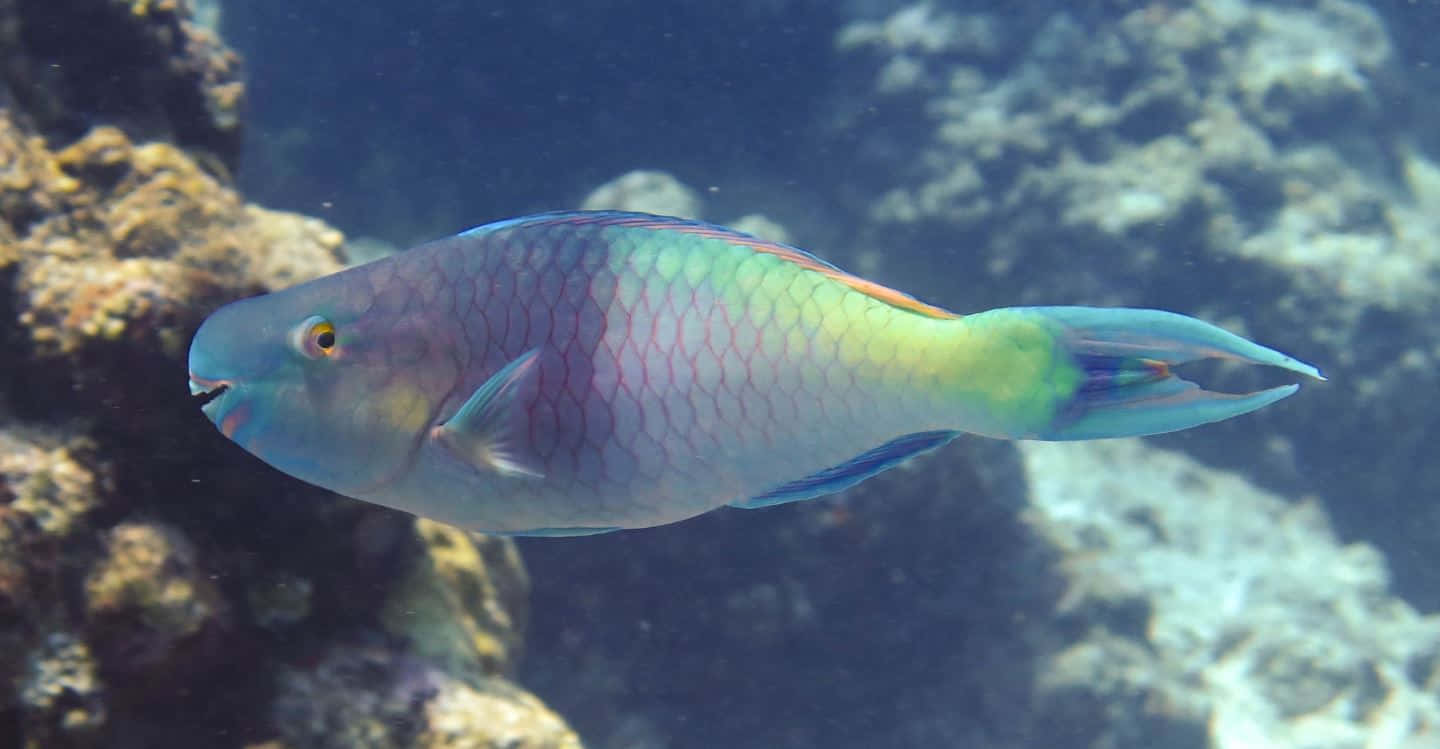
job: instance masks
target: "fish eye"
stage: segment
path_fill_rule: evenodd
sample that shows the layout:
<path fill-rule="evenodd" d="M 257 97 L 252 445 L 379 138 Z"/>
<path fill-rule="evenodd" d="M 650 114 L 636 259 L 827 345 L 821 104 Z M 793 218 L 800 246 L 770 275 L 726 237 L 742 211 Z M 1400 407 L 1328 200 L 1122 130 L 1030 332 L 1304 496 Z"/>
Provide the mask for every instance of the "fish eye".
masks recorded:
<path fill-rule="evenodd" d="M 335 352 L 337 341 L 335 328 L 331 322 L 320 316 L 311 316 L 302 322 L 292 334 L 292 345 L 305 356 L 314 359 L 331 356 Z"/>

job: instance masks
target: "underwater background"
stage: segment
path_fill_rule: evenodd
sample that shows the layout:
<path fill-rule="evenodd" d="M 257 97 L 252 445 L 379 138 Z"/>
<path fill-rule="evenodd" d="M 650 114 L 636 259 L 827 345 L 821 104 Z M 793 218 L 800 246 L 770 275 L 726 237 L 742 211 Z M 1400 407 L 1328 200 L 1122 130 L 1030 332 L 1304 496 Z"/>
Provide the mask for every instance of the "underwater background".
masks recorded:
<path fill-rule="evenodd" d="M 950 1 L 869 0 L 565 1 L 0 0 L 0 747 L 590 747 L 594 749 L 869 747 L 1440 747 L 1440 397 L 1440 3 L 1434 0 Z M 582 205 L 702 218 L 796 244 L 859 274 L 961 312 L 1018 304 L 1135 305 L 1193 314 L 1317 364 L 1331 378 L 1256 414 L 1160 438 L 1060 444 L 963 440 L 834 497 L 761 511 L 721 510 L 680 524 L 584 539 L 487 538 L 333 495 L 276 473 L 222 438 L 186 394 L 184 352 L 198 323 L 217 306 L 499 218 Z M 1280 383 L 1277 373 L 1218 366 L 1203 374 L 1218 388 L 1242 392 Z"/>

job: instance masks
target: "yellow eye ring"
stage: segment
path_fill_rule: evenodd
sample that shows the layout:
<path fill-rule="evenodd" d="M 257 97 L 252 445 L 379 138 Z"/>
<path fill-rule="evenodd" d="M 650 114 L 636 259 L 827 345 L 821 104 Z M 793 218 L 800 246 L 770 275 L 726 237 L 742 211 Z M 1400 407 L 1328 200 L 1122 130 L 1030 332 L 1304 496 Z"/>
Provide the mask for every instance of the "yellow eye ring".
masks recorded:
<path fill-rule="evenodd" d="M 310 316 L 297 327 L 292 335 L 292 343 L 297 350 L 308 358 L 315 359 L 332 356 L 337 350 L 337 338 L 335 328 L 331 322 L 321 316 Z"/>

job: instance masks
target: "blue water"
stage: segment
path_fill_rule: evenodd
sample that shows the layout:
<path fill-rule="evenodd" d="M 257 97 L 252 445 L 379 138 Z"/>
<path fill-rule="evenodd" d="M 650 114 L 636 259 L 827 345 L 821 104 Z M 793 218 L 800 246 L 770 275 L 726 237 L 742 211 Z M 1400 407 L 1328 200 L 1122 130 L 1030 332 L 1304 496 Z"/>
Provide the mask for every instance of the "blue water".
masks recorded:
<path fill-rule="evenodd" d="M 504 217 L 579 206 L 599 188 L 635 170 L 662 172 L 703 219 L 725 224 L 760 213 L 796 244 L 853 271 L 962 313 L 1015 303 L 1165 307 L 1216 322 L 1320 366 L 1331 378 L 1255 415 L 1146 441 L 1139 451 L 1056 453 L 970 439 L 835 498 L 759 511 L 721 511 L 673 526 L 587 538 L 520 540 L 531 584 L 523 657 L 512 679 L 559 713 L 592 749 L 951 747 L 1440 747 L 1440 477 L 1440 316 L 1440 0 L 1244 0 L 997 3 L 993 0 L 471 1 L 226 0 L 204 4 L 223 39 L 245 58 L 246 139 L 234 178 L 248 201 L 321 218 L 344 232 L 354 253 L 405 247 Z M 305 531 L 286 524 L 287 504 L 304 492 L 236 450 L 175 447 L 175 470 L 257 476 L 255 494 L 276 502 L 214 511 L 171 493 L 140 510 L 187 529 L 242 526 L 252 547 L 219 544 L 214 575 L 244 577 L 254 558 L 304 560 Z M 356 565 L 352 589 L 317 593 L 319 626 L 250 642 L 298 668 L 391 580 L 384 560 L 399 517 L 377 509 L 375 521 L 343 517 L 345 533 L 387 551 Z M 1278 373 L 1207 364 L 1193 374 L 1226 390 L 1246 391 L 1290 381 Z M 246 687 L 174 721 L 191 728 L 255 696 Z M 395 688 L 422 705 L 431 682 L 407 672 Z M 0 703 L 0 744 L 26 719 Z M 179 674 L 175 704 L 194 708 L 197 685 Z"/>
<path fill-rule="evenodd" d="M 662 168 L 740 205 L 761 189 L 753 177 L 768 172 L 769 191 L 812 193 L 799 187 L 800 164 L 820 165 L 828 149 L 806 137 L 837 65 L 827 52 L 839 19 L 832 3 L 781 3 L 752 17 L 700 4 L 581 3 L 550 1 L 479 6 L 466 2 L 431 3 L 423 11 L 401 4 L 308 3 L 300 16 L 290 3 L 244 3 L 226 11 L 226 33 L 249 54 L 255 108 L 251 155 L 243 178 L 247 188 L 278 203 L 329 217 L 349 231 L 403 242 L 449 233 L 458 225 L 575 203 L 593 186 L 636 167 Z M 370 184 L 364 201 L 346 187 L 357 179 Z"/>
<path fill-rule="evenodd" d="M 1319 502 L 1340 538 L 1383 549 L 1398 593 L 1425 611 L 1440 607 L 1440 572 L 1431 543 L 1440 527 L 1428 429 L 1439 422 L 1429 402 L 1395 409 L 1382 403 L 1417 392 L 1384 377 L 1378 404 L 1355 379 L 1435 337 L 1424 301 L 1396 308 L 1295 289 L 1287 268 L 1216 255 L 1199 236 L 1230 220 L 1237 242 L 1276 223 L 1290 183 L 1249 177 L 1244 164 L 1199 169 L 1216 195 L 1104 236 L 1105 218 L 1054 225 L 1055 214 L 1101 203 L 1106 195 L 1068 197 L 1044 184 L 1066 158 L 1097 165 L 1163 139 L 1193 138 L 1213 99 L 1164 93 L 1165 86 L 1206 85 L 1233 102 L 1252 81 L 1224 81 L 1225 55 L 1260 49 L 1248 68 L 1285 61 L 1268 56 L 1334 50 L 1362 93 L 1279 85 L 1241 111 L 1272 150 L 1328 149 L 1397 200 L 1406 200 L 1394 147 L 1403 142 L 1437 158 L 1431 36 L 1440 29 L 1435 2 L 1376 4 L 1392 53 L 1375 63 L 1338 43 L 1356 17 L 1340 3 L 1211 3 L 1212 12 L 1283 12 L 1288 33 L 1243 24 L 1233 38 L 1179 52 L 1167 63 L 1189 67 L 1178 77 L 1144 54 L 1146 29 L 1171 24 L 1176 40 L 1202 34 L 1175 15 L 1186 3 L 933 3 L 930 18 L 894 32 L 904 2 L 579 3 L 555 0 L 532 3 L 370 4 L 250 2 L 226 8 L 225 34 L 247 54 L 253 83 L 253 126 L 240 183 L 259 202 L 322 216 L 350 233 L 403 245 L 494 218 L 577 205 L 591 189 L 632 169 L 662 169 L 699 194 L 706 219 L 722 221 L 757 211 L 787 228 L 795 242 L 837 262 L 961 311 L 1017 302 L 1136 304 L 1244 320 L 1251 335 L 1318 362 L 1336 379 L 1258 417 L 1154 441 L 1297 501 Z M 679 526 L 592 539 L 521 544 L 535 584 L 528 655 L 518 678 L 565 715 L 594 747 L 1085 746 L 1100 740 L 1081 717 L 1036 706 L 1037 663 L 1088 624 L 1059 617 L 1050 643 L 1034 642 L 1014 620 L 1048 609 L 1067 583 L 1024 576 L 1038 568 L 1018 510 L 957 478 L 938 487 L 890 477 L 847 506 L 839 530 L 814 519 L 828 510 L 811 506 L 705 517 Z M 893 189 L 939 183 L 952 160 L 973 158 L 983 190 L 946 193 L 908 220 L 876 208 Z M 1065 98 L 1129 109 L 1107 127 L 1034 126 Z M 1135 734 L 1156 746 L 1199 746 L 1220 739 L 1160 709 Z M 1013 120 L 972 138 L 943 130 L 999 96 Z M 857 21 L 893 21 L 869 45 L 841 43 Z M 963 41 L 886 47 L 886 33 Z M 1238 390 L 1273 382 L 1226 370 L 1215 375 Z M 1146 612 L 1118 611 L 1118 628 L 1145 629 Z M 1249 33 L 1284 35 L 1277 47 L 1250 46 Z M 1329 344 L 1307 322 L 1356 338 Z M 1157 80 L 1154 104 L 1126 104 Z M 1415 376 L 1433 387 L 1433 352 Z M 909 80 L 885 92 L 882 77 Z M 944 14 L 969 19 L 950 31 Z M 1335 231 L 1365 231 L 1362 218 Z"/>

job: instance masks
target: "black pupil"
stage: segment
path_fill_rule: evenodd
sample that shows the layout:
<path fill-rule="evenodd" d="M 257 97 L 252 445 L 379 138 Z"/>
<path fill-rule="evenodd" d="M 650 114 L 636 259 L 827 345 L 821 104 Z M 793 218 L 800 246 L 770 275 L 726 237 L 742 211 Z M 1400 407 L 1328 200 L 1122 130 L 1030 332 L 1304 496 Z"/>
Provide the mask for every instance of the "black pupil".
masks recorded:
<path fill-rule="evenodd" d="M 318 334 L 315 340 L 317 346 L 323 349 L 329 349 L 335 345 L 335 335 L 333 331 L 323 331 Z"/>

